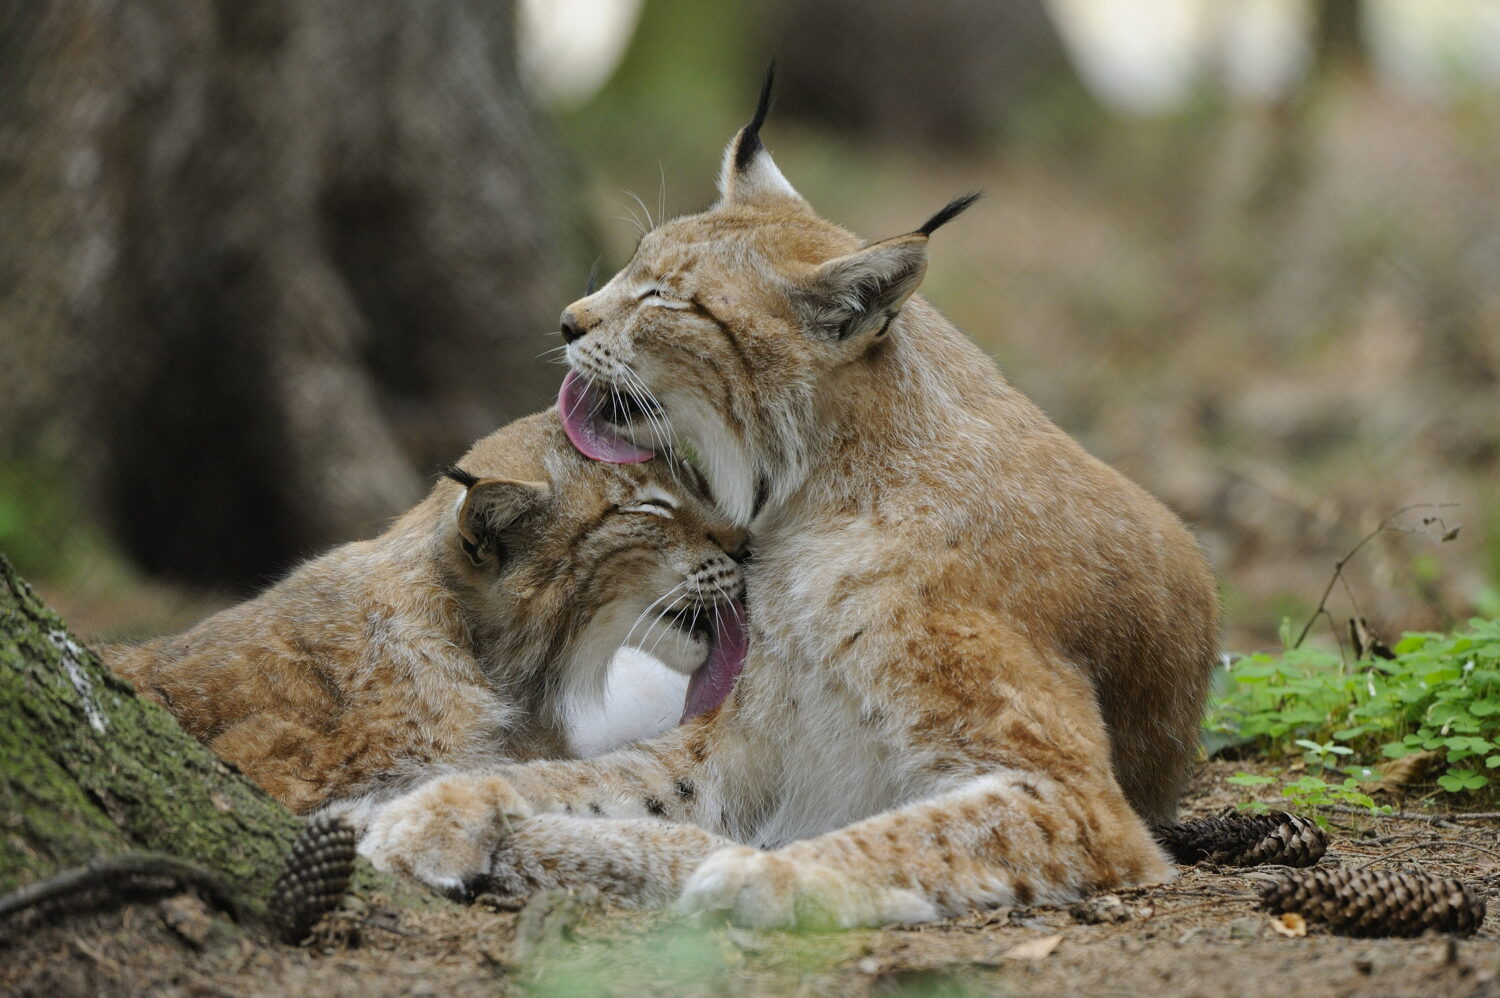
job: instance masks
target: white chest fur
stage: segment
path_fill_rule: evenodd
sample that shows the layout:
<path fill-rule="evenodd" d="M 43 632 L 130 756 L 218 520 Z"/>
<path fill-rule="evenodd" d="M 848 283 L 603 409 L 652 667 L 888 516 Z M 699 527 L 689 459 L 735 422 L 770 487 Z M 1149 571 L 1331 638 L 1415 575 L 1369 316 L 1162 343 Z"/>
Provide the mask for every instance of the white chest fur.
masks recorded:
<path fill-rule="evenodd" d="M 856 519 L 836 530 L 758 546 L 749 582 L 754 637 L 748 668 L 755 674 L 743 709 L 743 722 L 754 732 L 758 750 L 774 754 L 778 761 L 775 774 L 764 774 L 762 790 L 769 795 L 738 835 L 763 846 L 775 846 L 835 829 L 902 803 L 913 795 L 913 763 L 890 705 L 867 680 L 867 672 L 885 652 L 891 636 L 880 629 L 882 595 L 900 584 L 900 573 L 886 546 L 876 543 L 869 523 Z"/>

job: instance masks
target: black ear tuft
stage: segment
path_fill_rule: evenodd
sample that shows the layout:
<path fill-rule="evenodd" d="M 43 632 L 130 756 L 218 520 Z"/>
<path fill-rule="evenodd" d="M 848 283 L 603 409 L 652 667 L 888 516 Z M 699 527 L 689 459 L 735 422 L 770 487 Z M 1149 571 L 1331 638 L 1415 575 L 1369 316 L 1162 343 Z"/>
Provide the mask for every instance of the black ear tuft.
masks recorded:
<path fill-rule="evenodd" d="M 447 465 L 440 469 L 440 474 L 460 484 L 466 488 L 471 488 L 481 480 L 476 476 L 459 468 L 455 465 Z"/>
<path fill-rule="evenodd" d="M 915 231 L 924 235 L 928 235 L 957 216 L 970 207 L 982 197 L 982 192 L 976 191 L 955 198 Z"/>
<path fill-rule="evenodd" d="M 743 170 L 759 150 L 763 147 L 759 137 L 759 132 L 766 119 L 770 108 L 775 72 L 774 58 L 767 67 L 754 117 L 742 130 L 735 152 L 735 170 Z"/>

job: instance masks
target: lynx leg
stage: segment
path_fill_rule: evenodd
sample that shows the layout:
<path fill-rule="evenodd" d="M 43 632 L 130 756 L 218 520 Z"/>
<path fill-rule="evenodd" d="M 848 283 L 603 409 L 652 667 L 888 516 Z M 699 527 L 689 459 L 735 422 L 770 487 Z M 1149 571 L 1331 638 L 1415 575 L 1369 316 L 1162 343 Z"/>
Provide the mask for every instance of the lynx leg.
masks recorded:
<path fill-rule="evenodd" d="M 693 873 L 677 905 L 686 912 L 722 911 L 739 923 L 760 927 L 803 925 L 848 927 L 922 922 L 996 905 L 1070 901 L 1100 889 L 1169 879 L 1172 869 L 1117 789 L 1107 793 L 1078 792 L 1047 776 L 1010 771 L 984 775 L 953 791 L 772 852 L 736 847 L 714 853 Z"/>
<path fill-rule="evenodd" d="M 737 847 L 714 853 L 691 877 L 679 903 L 687 911 L 723 911 L 737 921 L 764 927 L 808 923 L 844 926 L 926 921 L 979 907 L 1073 900 L 1096 890 L 1167 879 L 1173 871 L 1111 774 L 1108 738 L 1088 681 L 1067 663 L 1051 659 L 1024 636 L 985 615 L 932 615 L 911 628 L 918 638 L 902 646 L 903 655 L 867 672 L 888 717 L 903 719 L 904 757 L 913 760 L 912 780 L 920 789 L 903 805 L 838 830 L 765 852 Z"/>
<path fill-rule="evenodd" d="M 379 869 L 407 874 L 447 894 L 466 895 L 500 869 L 503 890 L 519 890 L 529 878 L 549 887 L 537 873 L 539 861 L 518 867 L 517 879 L 505 880 L 516 861 L 496 867 L 491 862 L 532 815 L 548 815 L 563 819 L 635 819 L 643 826 L 692 821 L 697 802 L 695 777 L 698 740 L 704 736 L 707 720 L 681 727 L 655 740 L 589 760 L 546 761 L 451 773 L 434 778 L 370 812 L 359 849 Z M 668 860 L 639 857 L 652 872 L 660 867 L 674 872 L 697 841 L 689 832 L 663 837 Z M 528 833 L 509 855 L 528 856 L 537 836 Z M 592 853 L 606 856 L 622 838 L 616 834 Z M 572 844 L 585 833 L 570 829 L 565 839 Z M 562 856 L 562 846 L 540 855 Z"/>
<path fill-rule="evenodd" d="M 705 858 L 733 842 L 693 825 L 642 819 L 605 819 L 588 821 L 547 813 L 521 821 L 492 857 L 489 874 L 476 882 L 477 889 L 509 898 L 524 898 L 549 887 L 575 890 L 591 887 L 597 889 L 604 900 L 624 907 L 663 908 L 680 894 L 692 873 Z"/>

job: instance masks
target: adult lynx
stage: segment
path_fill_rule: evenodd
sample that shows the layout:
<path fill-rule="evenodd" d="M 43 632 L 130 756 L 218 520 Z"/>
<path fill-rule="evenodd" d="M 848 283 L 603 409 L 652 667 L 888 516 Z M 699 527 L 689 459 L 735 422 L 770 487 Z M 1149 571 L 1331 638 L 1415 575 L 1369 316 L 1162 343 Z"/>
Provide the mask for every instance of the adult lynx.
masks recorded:
<path fill-rule="evenodd" d="M 723 911 L 753 925 L 931 920 L 979 905 L 1069 900 L 1092 891 L 1163 879 L 1171 870 L 1143 823 L 1170 818 L 1194 746 L 1218 629 L 1214 578 L 1184 526 L 1153 498 L 1084 451 L 1007 382 L 984 355 L 914 292 L 926 271 L 928 236 L 973 201 L 960 198 L 914 232 L 869 244 L 819 217 L 781 175 L 757 137 L 767 103 L 759 111 L 726 150 L 717 205 L 650 231 L 622 272 L 562 314 L 570 365 L 561 407 L 574 444 L 604 462 L 649 456 L 662 425 L 697 454 L 718 508 L 751 530 L 749 653 L 737 680 L 733 662 L 705 681 L 704 713 L 661 738 L 591 761 L 534 763 L 448 777 L 420 787 L 378 814 L 361 848 L 378 863 L 451 888 L 476 882 L 514 893 L 591 883 L 621 902 Z M 633 405 L 601 406 L 606 390 L 633 395 Z"/>

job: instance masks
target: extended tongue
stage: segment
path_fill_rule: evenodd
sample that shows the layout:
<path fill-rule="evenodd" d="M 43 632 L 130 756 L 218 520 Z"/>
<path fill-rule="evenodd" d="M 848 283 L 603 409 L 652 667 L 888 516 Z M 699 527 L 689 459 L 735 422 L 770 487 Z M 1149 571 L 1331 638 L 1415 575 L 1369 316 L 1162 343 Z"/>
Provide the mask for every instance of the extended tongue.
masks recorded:
<path fill-rule="evenodd" d="M 735 599 L 726 610 L 716 614 L 715 626 L 711 634 L 708 660 L 691 674 L 686 694 L 682 722 L 707 712 L 720 705 L 732 689 L 744 665 L 748 647 L 748 637 L 745 627 L 745 608 L 741 600 Z"/>
<path fill-rule="evenodd" d="M 639 447 L 622 436 L 599 417 L 600 399 L 597 390 L 584 378 L 570 369 L 563 381 L 557 403 L 558 412 L 568 438 L 580 452 L 591 459 L 616 464 L 641 463 L 656 456 L 653 451 Z"/>

